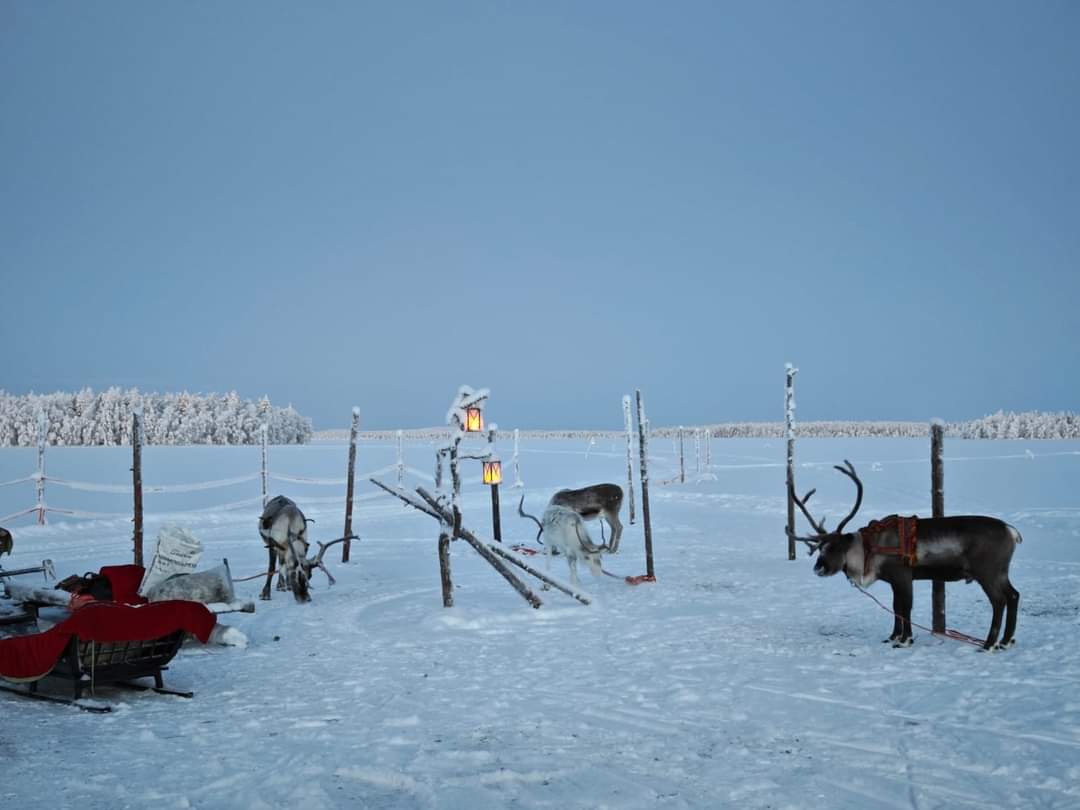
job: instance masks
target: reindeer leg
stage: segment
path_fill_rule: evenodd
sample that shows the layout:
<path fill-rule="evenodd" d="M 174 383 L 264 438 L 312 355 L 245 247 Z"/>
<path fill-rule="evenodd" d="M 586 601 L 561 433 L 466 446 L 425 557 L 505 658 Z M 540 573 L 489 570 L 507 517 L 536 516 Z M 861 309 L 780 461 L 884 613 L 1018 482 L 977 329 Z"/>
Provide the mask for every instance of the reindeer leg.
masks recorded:
<path fill-rule="evenodd" d="M 1019 593 L 1007 579 L 1006 582 L 1006 593 L 1007 615 L 1004 634 L 999 646 L 1004 649 L 1011 646 L 1015 643 L 1014 634 L 1018 616 L 1018 608 L 1020 597 Z"/>
<path fill-rule="evenodd" d="M 610 514 L 609 512 L 606 516 L 611 527 L 612 533 L 612 537 L 610 543 L 610 553 L 614 554 L 617 552 L 622 532 L 622 525 L 617 514 Z"/>
<path fill-rule="evenodd" d="M 266 582 L 260 594 L 260 600 L 271 600 L 271 584 L 275 570 L 276 560 L 276 554 L 273 548 L 268 546 L 269 560 L 267 577 Z"/>
<path fill-rule="evenodd" d="M 898 621 L 900 625 L 900 636 L 892 642 L 894 647 L 909 647 L 913 642 L 911 624 L 911 613 L 913 601 L 913 591 L 911 579 L 907 579 L 894 584 L 894 610 L 898 615 Z"/>
<path fill-rule="evenodd" d="M 1003 588 L 990 588 L 980 582 L 992 606 L 993 611 L 990 629 L 986 640 L 983 646 L 983 650 L 990 650 L 994 648 L 997 640 L 1007 602 L 1007 598 Z"/>

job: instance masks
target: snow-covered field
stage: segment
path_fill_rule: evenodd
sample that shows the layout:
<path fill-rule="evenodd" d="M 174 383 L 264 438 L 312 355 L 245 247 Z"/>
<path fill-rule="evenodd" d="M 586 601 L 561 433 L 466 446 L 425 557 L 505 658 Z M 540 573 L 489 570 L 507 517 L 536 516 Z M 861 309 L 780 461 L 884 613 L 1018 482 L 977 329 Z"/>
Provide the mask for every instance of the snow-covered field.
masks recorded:
<path fill-rule="evenodd" d="M 713 441 L 711 470 L 700 476 L 688 460 L 688 484 L 662 483 L 677 471 L 670 441 L 656 440 L 651 493 L 657 582 L 636 587 L 583 573 L 590 608 L 552 590 L 534 611 L 465 543 L 454 543 L 455 608 L 441 608 L 434 521 L 363 485 L 354 522 L 361 537 L 348 564 L 330 563 L 339 584 L 330 590 L 318 573 L 313 603 L 301 606 L 279 592 L 253 614 L 223 617 L 248 635 L 247 648 L 185 648 L 166 674 L 166 684 L 196 691 L 194 700 L 99 689 L 115 710 L 101 716 L 0 695 L 0 805 L 13 808 L 487 808 L 1080 807 L 1080 442 L 947 442 L 945 507 L 949 513 L 988 513 L 1011 521 L 1025 537 L 1013 560 L 1012 580 L 1022 594 L 1017 647 L 995 655 L 921 633 L 908 651 L 883 645 L 892 618 L 840 578 L 816 579 L 803 551 L 796 563 L 786 560 L 783 442 L 760 440 Z M 852 486 L 828 466 L 850 457 L 867 485 L 861 518 L 929 511 L 928 442 L 924 440 L 800 440 L 798 482 L 835 521 L 851 504 Z M 227 556 L 236 576 L 262 571 L 266 555 L 256 533 L 257 504 L 233 511 L 167 514 L 259 496 L 257 480 L 220 489 L 147 495 L 147 554 L 163 521 L 180 522 L 205 542 L 204 566 Z M 131 559 L 129 518 L 67 521 L 53 517 L 47 527 L 16 521 L 13 568 L 52 557 L 61 576 Z M 623 446 L 530 440 L 521 449 L 528 510 L 537 513 L 554 488 L 625 479 Z M 49 475 L 116 486 L 88 490 L 49 485 L 49 504 L 102 513 L 130 512 L 128 449 L 49 449 Z M 147 448 L 143 481 L 153 486 L 246 476 L 258 470 L 257 448 Z M 344 444 L 271 449 L 271 471 L 328 480 L 345 475 Z M 343 486 L 275 482 L 271 491 L 291 495 L 315 520 L 316 540 L 341 534 Z M 948 586 L 948 625 L 981 637 L 989 627 L 990 607 L 976 584 Z M 504 446 L 503 533 L 510 540 L 530 540 L 532 524 L 518 519 L 509 448 Z M 605 567 L 619 574 L 645 573 L 640 517 Z M 475 469 L 466 484 L 465 525 L 490 535 L 490 501 Z M 0 449 L 0 482 L 33 472 L 34 450 Z M 364 443 L 357 468 L 368 471 L 394 464 L 394 447 Z M 33 504 L 33 484 L 0 488 L 0 515 Z M 408 445 L 407 464 L 430 473 L 432 446 Z M 929 584 L 916 586 L 916 622 L 930 624 Z M 240 594 L 255 598 L 261 582 L 239 584 Z M 879 583 L 871 592 L 888 602 L 888 587 Z M 565 563 L 556 559 L 551 571 L 565 580 Z"/>

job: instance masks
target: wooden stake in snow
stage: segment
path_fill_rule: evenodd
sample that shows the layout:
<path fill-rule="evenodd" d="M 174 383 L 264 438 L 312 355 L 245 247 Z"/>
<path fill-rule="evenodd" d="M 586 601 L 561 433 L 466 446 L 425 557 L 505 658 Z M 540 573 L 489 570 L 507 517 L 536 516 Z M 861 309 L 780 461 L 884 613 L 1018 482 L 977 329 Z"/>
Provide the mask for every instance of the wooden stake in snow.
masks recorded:
<path fill-rule="evenodd" d="M 396 434 L 397 460 L 397 480 L 399 489 L 404 487 L 404 477 L 405 469 L 403 445 L 403 431 L 399 429 Z"/>
<path fill-rule="evenodd" d="M 39 409 L 37 414 L 38 442 L 38 464 L 36 478 L 37 502 L 37 524 L 42 525 L 46 524 L 45 480 L 45 449 L 47 441 L 47 419 L 43 409 Z"/>
<path fill-rule="evenodd" d="M 512 462 L 515 480 L 512 488 L 523 488 L 523 483 L 520 476 L 519 463 L 519 429 L 514 429 L 514 446 Z"/>
<path fill-rule="evenodd" d="M 702 471 L 701 446 L 701 428 L 695 428 L 694 433 L 694 441 L 695 457 L 696 471 L 699 475 Z"/>
<path fill-rule="evenodd" d="M 143 512 L 141 466 L 141 451 L 143 436 L 142 422 L 143 414 L 141 407 L 133 408 L 132 442 L 133 464 L 132 471 L 133 475 L 134 509 L 133 524 L 133 563 L 140 566 L 144 565 L 143 552 Z"/>
<path fill-rule="evenodd" d="M 944 435 L 944 423 L 936 419 L 931 422 L 931 474 L 932 496 L 932 518 L 944 517 L 943 451 Z M 932 628 L 934 633 L 944 633 L 946 629 L 946 604 L 945 581 L 934 579 L 932 583 Z"/>
<path fill-rule="evenodd" d="M 794 413 L 795 409 L 794 390 L 794 377 L 798 370 L 791 363 L 787 363 L 785 367 L 786 382 L 785 387 L 785 435 L 787 442 L 787 520 L 788 560 L 796 560 L 796 555 L 794 534 L 795 528 L 795 506 L 793 498 L 794 478 L 793 468 L 794 462 Z"/>
<path fill-rule="evenodd" d="M 631 411 L 631 401 L 629 395 L 623 395 L 623 403 L 624 421 L 626 436 L 627 483 L 629 514 L 629 521 L 632 526 L 635 522 L 635 498 L 633 480 L 633 468 L 632 455 L 633 433 Z"/>
<path fill-rule="evenodd" d="M 268 425 L 264 423 L 260 426 L 261 444 L 261 476 L 262 504 L 264 509 L 268 501 Z"/>
<path fill-rule="evenodd" d="M 680 483 L 685 483 L 685 469 L 684 446 L 684 428 L 679 425 L 678 432 L 678 446 L 679 466 L 680 474 L 679 473 Z"/>
<path fill-rule="evenodd" d="M 350 558 L 350 546 L 352 534 L 352 516 L 354 493 L 354 481 L 360 411 L 355 405 L 352 410 L 352 419 L 351 423 L 347 475 L 347 485 L 344 530 L 343 535 L 345 539 L 342 550 L 342 562 L 347 563 Z"/>
<path fill-rule="evenodd" d="M 651 528 L 648 489 L 648 466 L 647 462 L 649 425 L 645 415 L 645 410 L 641 392 L 638 388 L 636 392 L 637 410 L 637 422 L 639 437 L 640 463 L 640 476 L 642 496 L 641 502 L 645 544 L 647 577 L 651 579 L 655 578 L 653 561 Z"/>

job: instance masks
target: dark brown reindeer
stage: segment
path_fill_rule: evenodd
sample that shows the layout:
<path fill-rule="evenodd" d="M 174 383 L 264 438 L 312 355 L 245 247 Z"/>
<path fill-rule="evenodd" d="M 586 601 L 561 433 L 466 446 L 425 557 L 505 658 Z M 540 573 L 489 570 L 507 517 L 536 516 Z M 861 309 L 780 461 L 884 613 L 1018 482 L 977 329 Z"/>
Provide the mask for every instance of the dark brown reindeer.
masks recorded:
<path fill-rule="evenodd" d="M 279 562 L 282 569 L 278 576 L 277 590 L 290 590 L 298 602 L 310 602 L 309 584 L 312 573 L 317 568 L 323 570 L 332 586 L 336 582 L 322 561 L 325 552 L 332 546 L 356 536 L 338 538 L 328 543 L 318 542 L 319 551 L 316 557 L 308 559 L 307 525 L 309 521 L 292 500 L 284 496 L 275 496 L 265 506 L 259 521 L 259 532 L 269 551 L 269 564 L 266 582 L 260 594 L 260 599 L 267 600 L 271 598 L 270 588 L 276 566 Z"/>
<path fill-rule="evenodd" d="M 815 537 L 794 537 L 819 554 L 813 569 L 818 576 L 831 576 L 842 571 L 850 581 L 864 588 L 878 580 L 889 582 L 893 591 L 893 611 L 896 616 L 890 640 L 894 647 L 911 646 L 912 580 L 978 581 L 993 607 L 992 622 L 982 649 L 1001 649 L 1013 645 L 1020 594 L 1009 581 L 1008 570 L 1015 546 L 1023 540 L 1015 528 L 996 518 L 981 516 L 955 516 L 935 518 L 905 518 L 894 515 L 871 523 L 852 533 L 844 533 L 844 528 L 857 512 L 862 502 L 863 486 L 850 462 L 845 460 L 844 466 L 834 467 L 853 481 L 857 488 L 855 506 L 832 532 L 811 516 L 806 506 L 815 489 L 799 500 L 791 486 L 791 497 L 817 533 Z M 1006 608 L 1007 616 L 1001 644 L 995 646 Z"/>
<path fill-rule="evenodd" d="M 609 553 L 617 553 L 622 531 L 622 526 L 619 515 L 623 499 L 623 491 L 620 486 L 610 483 L 602 483 L 578 489 L 563 489 L 556 492 L 549 501 L 548 506 L 561 506 L 576 512 L 586 521 L 602 517 L 611 528 L 612 537 L 609 543 L 601 547 Z M 523 512 L 524 495 L 519 505 L 519 515 L 530 518 L 540 526 L 537 537 L 538 541 L 544 530 L 542 523 L 535 517 Z"/>

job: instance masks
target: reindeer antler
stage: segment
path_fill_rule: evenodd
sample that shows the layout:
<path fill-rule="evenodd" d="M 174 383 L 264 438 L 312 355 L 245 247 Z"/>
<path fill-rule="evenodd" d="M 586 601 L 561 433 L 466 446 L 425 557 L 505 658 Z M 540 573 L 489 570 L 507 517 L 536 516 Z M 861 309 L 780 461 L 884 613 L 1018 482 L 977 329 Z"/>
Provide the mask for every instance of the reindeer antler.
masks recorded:
<path fill-rule="evenodd" d="M 323 571 L 328 578 L 329 584 L 332 587 L 337 581 L 331 574 L 322 561 L 324 555 L 329 548 L 339 543 L 354 539 L 359 540 L 358 536 L 351 534 L 326 543 L 317 540 L 319 551 L 316 557 L 307 561 L 308 566 L 312 569 L 317 568 Z"/>
<path fill-rule="evenodd" d="M 863 487 L 862 483 L 858 477 L 853 466 L 850 461 L 845 459 L 844 466 L 834 465 L 834 468 L 852 480 L 855 484 L 857 488 L 857 495 L 855 505 L 851 511 L 838 525 L 835 532 L 840 534 L 849 521 L 853 518 L 860 508 L 863 496 Z"/>

